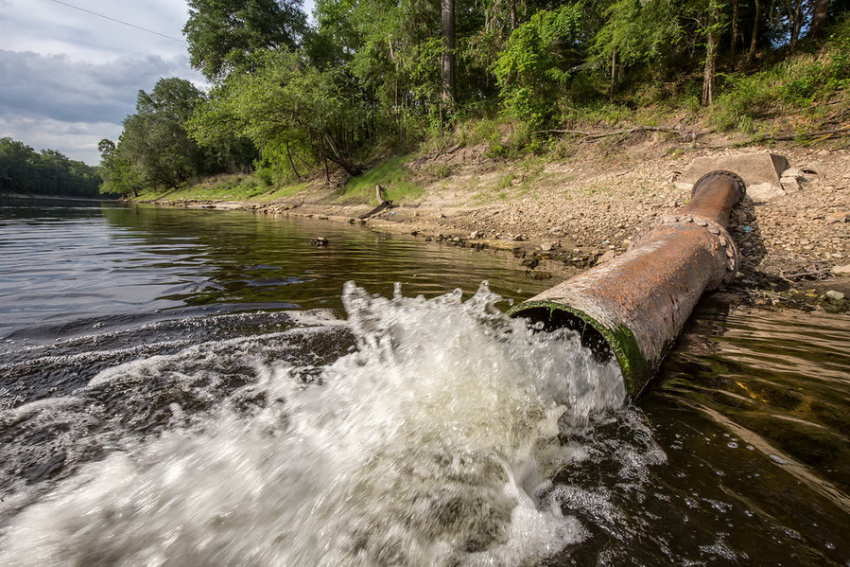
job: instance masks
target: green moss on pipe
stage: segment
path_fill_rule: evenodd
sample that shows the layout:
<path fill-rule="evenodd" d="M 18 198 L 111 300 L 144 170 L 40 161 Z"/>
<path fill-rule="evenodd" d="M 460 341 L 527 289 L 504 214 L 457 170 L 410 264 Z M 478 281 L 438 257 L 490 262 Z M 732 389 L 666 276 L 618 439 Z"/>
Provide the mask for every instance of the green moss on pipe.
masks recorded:
<path fill-rule="evenodd" d="M 636 396 L 640 393 L 655 371 L 654 365 L 648 361 L 639 347 L 633 333 L 622 324 L 610 329 L 583 312 L 568 305 L 554 301 L 544 300 L 531 300 L 510 308 L 507 313 L 511 317 L 522 316 L 522 312 L 532 309 L 547 309 L 551 320 L 555 312 L 566 312 L 579 319 L 597 331 L 605 340 L 611 349 L 621 368 L 627 390 L 630 395 Z"/>

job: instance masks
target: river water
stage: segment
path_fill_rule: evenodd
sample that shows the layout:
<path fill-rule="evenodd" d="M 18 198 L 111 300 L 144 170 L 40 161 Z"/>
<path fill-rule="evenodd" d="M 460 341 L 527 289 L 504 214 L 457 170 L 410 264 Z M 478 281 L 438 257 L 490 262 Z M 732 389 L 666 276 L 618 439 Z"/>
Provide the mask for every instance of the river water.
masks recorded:
<path fill-rule="evenodd" d="M 0 202 L 0 564 L 6 566 L 629 565 L 850 565 L 850 353 L 850 320 L 847 316 L 751 310 L 704 300 L 650 390 L 636 402 L 627 401 L 617 367 L 597 364 L 568 333 L 539 334 L 501 313 L 509 305 L 549 286 L 515 270 L 513 259 L 320 221 L 264 218 L 249 213 L 128 207 L 113 204 Z M 329 239 L 328 248 L 309 245 L 319 235 Z"/>

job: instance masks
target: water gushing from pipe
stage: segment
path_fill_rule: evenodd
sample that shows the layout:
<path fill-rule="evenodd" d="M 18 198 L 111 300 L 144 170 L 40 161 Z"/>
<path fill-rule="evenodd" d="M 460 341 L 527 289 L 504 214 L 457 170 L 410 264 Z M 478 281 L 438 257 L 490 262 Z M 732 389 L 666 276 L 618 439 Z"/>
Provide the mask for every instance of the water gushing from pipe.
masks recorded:
<path fill-rule="evenodd" d="M 736 174 L 726 171 L 715 171 L 705 175 L 694 185 L 691 202 L 677 214 L 662 216 L 637 237 L 627 253 L 562 283 L 512 308 L 509 314 L 540 322 L 545 329 L 568 328 L 577 330 L 601 362 L 614 357 L 621 367 L 630 395 L 637 395 L 643 390 L 684 325 L 703 293 L 723 286 L 734 278 L 738 264 L 737 248 L 726 228 L 732 207 L 745 195 L 745 184 Z"/>

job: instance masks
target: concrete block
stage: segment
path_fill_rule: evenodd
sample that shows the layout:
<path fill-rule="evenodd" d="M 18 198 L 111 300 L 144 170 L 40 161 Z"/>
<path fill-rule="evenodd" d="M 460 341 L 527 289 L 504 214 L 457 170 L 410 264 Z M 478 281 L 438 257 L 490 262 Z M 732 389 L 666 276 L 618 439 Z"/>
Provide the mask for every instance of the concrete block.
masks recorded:
<path fill-rule="evenodd" d="M 676 186 L 684 190 L 690 191 L 697 180 L 705 174 L 715 170 L 725 170 L 734 172 L 742 178 L 747 186 L 747 194 L 750 199 L 759 204 L 786 194 L 781 182 L 782 173 L 789 168 L 789 163 L 785 157 L 767 152 L 756 152 L 754 153 L 696 158 L 677 181 Z"/>
<path fill-rule="evenodd" d="M 798 191 L 802 188 L 798 177 L 787 176 L 783 176 L 780 181 L 783 189 L 786 193 L 792 193 Z"/>

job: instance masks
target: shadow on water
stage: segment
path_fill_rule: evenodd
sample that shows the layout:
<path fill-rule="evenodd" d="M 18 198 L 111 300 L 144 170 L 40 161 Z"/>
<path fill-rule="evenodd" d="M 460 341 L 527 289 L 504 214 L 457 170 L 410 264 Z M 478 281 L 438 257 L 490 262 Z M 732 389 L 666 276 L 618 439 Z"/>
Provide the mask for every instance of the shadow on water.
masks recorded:
<path fill-rule="evenodd" d="M 587 512 L 578 515 L 593 534 L 586 542 L 547 561 L 545 565 L 719 565 L 850 566 L 850 441 L 850 349 L 850 320 L 846 316 L 740 308 L 708 299 L 701 303 L 650 387 L 638 403 L 657 443 L 667 456 L 665 465 L 654 467 L 648 484 L 642 490 L 619 492 L 614 505 L 629 510 L 629 520 L 619 525 L 596 521 Z M 617 470 L 586 471 L 564 469 L 555 481 L 590 489 L 600 483 L 613 487 L 622 482 Z"/>

